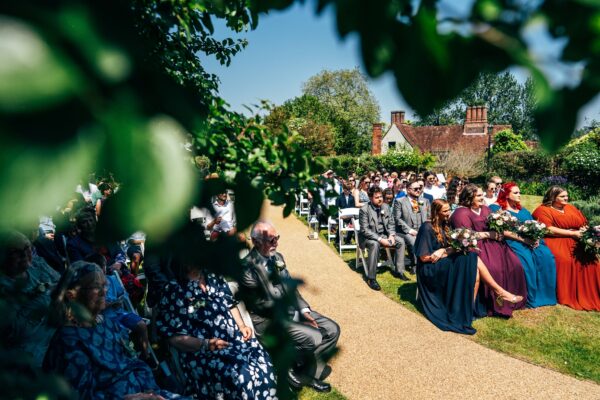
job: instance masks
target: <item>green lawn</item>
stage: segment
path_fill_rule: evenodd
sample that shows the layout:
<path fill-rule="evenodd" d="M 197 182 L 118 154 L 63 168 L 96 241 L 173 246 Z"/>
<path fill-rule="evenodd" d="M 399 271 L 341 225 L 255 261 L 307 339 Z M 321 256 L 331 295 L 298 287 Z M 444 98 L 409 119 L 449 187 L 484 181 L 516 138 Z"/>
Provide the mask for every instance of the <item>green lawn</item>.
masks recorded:
<path fill-rule="evenodd" d="M 537 365 L 547 367 L 580 378 L 587 379 L 600 383 L 600 313 L 576 311 L 564 306 L 556 306 L 516 311 L 510 320 L 489 317 L 475 321 L 474 326 L 478 331 L 476 335 L 468 337 L 472 340 L 485 346 Z M 416 280 L 413 274 L 409 283 L 393 278 L 389 271 L 385 270 L 378 274 L 378 281 L 381 285 L 383 294 L 414 312 L 421 314 L 416 299 Z M 541 197 L 524 195 L 522 199 L 523 206 L 532 212 L 541 202 Z M 348 251 L 341 256 L 347 263 L 351 271 L 362 274 L 362 270 L 354 271 L 355 259 L 354 252 Z M 322 239 L 326 242 L 325 232 L 322 230 Z M 332 251 L 338 252 L 331 244 Z M 343 397 L 331 397 L 335 399 Z"/>
<path fill-rule="evenodd" d="M 305 388 L 300 392 L 298 398 L 301 400 L 346 400 L 346 398 L 340 393 L 334 389 L 329 393 L 321 394 L 323 393 L 318 393 L 311 389 Z"/>

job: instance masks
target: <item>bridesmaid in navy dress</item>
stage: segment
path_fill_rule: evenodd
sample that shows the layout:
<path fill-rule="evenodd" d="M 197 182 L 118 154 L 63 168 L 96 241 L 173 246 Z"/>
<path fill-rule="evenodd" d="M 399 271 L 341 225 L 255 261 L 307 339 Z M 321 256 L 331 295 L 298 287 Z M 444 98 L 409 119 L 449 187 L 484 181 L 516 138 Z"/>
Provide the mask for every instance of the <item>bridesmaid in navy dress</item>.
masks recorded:
<path fill-rule="evenodd" d="M 556 304 L 556 265 L 554 256 L 543 240 L 537 241 L 521 237 L 514 233 L 506 232 L 507 243 L 519 258 L 524 269 L 528 292 L 527 307 L 532 308 Z M 500 209 L 506 210 L 521 222 L 534 219 L 530 212 L 520 205 L 521 197 L 519 187 L 513 182 L 503 184 L 498 196 L 497 204 L 491 204 L 490 209 L 495 212 Z"/>
<path fill-rule="evenodd" d="M 439 199 L 433 202 L 431 208 L 431 221 L 427 221 L 421 226 L 415 242 L 415 251 L 417 258 L 417 281 L 419 293 L 419 299 L 425 315 L 432 323 L 442 330 L 466 334 L 473 334 L 477 331 L 472 327 L 473 316 L 485 316 L 485 309 L 481 310 L 476 307 L 480 280 L 502 301 L 523 301 L 520 297 L 506 291 L 495 282 L 488 270 L 476 253 L 470 253 L 464 254 L 453 250 L 448 244 L 449 231 L 448 222 L 452 208 L 446 201 Z"/>
<path fill-rule="evenodd" d="M 485 285 L 480 292 L 480 300 L 487 306 L 489 315 L 496 315 L 511 317 L 514 310 L 524 308 L 527 295 L 527 289 L 524 271 L 519 259 L 503 240 L 503 235 L 490 231 L 487 222 L 487 218 L 491 211 L 484 203 L 482 189 L 474 184 L 467 184 L 459 196 L 459 208 L 454 211 L 450 221 L 453 228 L 467 228 L 477 232 L 479 241 L 478 245 L 480 249 L 479 256 L 490 272 L 495 281 L 502 287 L 519 297 L 521 301 L 500 301 L 490 288 Z"/>

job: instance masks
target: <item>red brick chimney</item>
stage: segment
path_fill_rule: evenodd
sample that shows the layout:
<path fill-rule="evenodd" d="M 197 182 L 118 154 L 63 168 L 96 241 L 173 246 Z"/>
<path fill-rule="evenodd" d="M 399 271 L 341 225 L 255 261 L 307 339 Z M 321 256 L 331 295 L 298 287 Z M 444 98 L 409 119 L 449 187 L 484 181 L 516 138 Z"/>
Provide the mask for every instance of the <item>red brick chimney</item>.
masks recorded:
<path fill-rule="evenodd" d="M 391 123 L 394 124 L 403 124 L 404 122 L 405 112 L 403 111 L 392 111 L 391 114 Z"/>
<path fill-rule="evenodd" d="M 373 123 L 372 136 L 372 155 L 377 155 L 381 154 L 382 136 L 382 128 L 383 124 L 381 123 Z"/>
<path fill-rule="evenodd" d="M 487 112 L 487 106 L 467 106 L 465 122 L 464 127 L 463 134 L 468 135 L 483 135 L 487 134 L 488 129 Z"/>

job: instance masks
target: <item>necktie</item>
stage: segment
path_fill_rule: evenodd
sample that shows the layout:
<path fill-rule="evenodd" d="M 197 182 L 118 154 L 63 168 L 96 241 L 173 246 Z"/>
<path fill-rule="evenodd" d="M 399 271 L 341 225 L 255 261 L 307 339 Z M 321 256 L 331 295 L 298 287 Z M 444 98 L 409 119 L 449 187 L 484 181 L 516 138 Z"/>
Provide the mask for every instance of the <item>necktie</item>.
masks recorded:
<path fill-rule="evenodd" d="M 415 199 L 411 199 L 411 202 L 413 210 L 415 213 L 419 212 L 419 207 L 418 203 Z"/>

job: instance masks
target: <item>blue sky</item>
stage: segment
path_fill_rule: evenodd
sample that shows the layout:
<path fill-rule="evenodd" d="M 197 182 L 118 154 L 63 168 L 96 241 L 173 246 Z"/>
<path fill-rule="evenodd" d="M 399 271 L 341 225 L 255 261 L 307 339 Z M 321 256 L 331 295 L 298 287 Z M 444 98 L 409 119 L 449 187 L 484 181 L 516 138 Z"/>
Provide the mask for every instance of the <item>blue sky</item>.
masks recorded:
<path fill-rule="evenodd" d="M 233 110 L 247 113 L 243 106 L 257 104 L 262 100 L 268 100 L 278 105 L 289 99 L 301 95 L 302 84 L 310 77 L 323 70 L 350 69 L 358 66 L 364 72 L 359 50 L 358 39 L 354 35 L 341 40 L 335 29 L 335 19 L 331 9 L 327 9 L 319 16 L 315 15 L 313 2 L 302 5 L 297 4 L 282 12 L 272 12 L 268 15 L 260 15 L 258 28 L 254 31 L 246 32 L 238 36 L 248 39 L 248 47 L 234 57 L 229 67 L 221 66 L 214 58 L 202 59 L 207 71 L 214 73 L 220 78 L 220 95 L 231 105 Z M 380 106 L 381 112 L 381 121 L 389 123 L 391 110 L 406 110 L 408 119 L 412 119 L 413 113 L 396 89 L 393 76 L 389 73 L 375 80 L 369 79 L 369 86 Z M 600 95 L 595 100 L 581 111 L 578 126 L 584 123 L 583 117 L 600 120 Z M 216 38 L 235 37 L 221 25 L 217 25 Z M 538 48 L 561 48 L 553 45 L 539 34 Z M 524 75 L 515 70 L 518 79 L 524 79 Z"/>

